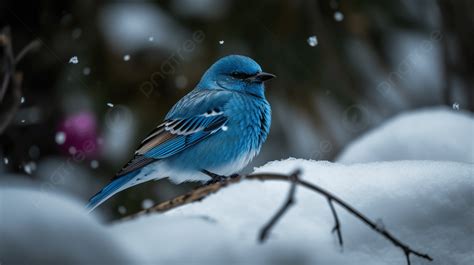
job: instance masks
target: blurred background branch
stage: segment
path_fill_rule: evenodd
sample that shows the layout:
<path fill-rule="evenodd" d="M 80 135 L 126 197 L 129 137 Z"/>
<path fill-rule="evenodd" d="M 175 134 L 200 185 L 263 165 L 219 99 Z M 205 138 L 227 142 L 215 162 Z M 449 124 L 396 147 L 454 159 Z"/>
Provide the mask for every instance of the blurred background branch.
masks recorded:
<path fill-rule="evenodd" d="M 0 88 L 0 135 L 3 133 L 13 119 L 20 104 L 21 98 L 21 85 L 23 77 L 22 73 L 16 71 L 16 66 L 27 53 L 31 50 L 39 47 L 39 41 L 34 41 L 29 44 L 16 56 L 13 53 L 10 27 L 5 27 L 1 30 L 0 37 L 0 45 L 3 49 L 2 57 L 3 57 L 1 70 L 2 68 L 3 75 L 2 84 Z M 4 98 L 6 94 L 8 98 Z"/>

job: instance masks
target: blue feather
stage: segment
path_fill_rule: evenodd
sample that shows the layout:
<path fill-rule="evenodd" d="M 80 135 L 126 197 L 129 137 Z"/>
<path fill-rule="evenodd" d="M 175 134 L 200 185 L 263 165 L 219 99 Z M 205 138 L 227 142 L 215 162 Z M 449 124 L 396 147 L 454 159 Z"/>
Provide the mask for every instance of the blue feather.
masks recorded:
<path fill-rule="evenodd" d="M 140 173 L 140 169 L 135 171 L 131 172 L 113 181 L 92 197 L 86 207 L 86 208 L 89 212 L 93 210 L 103 202 L 112 196 L 119 191 L 121 187 L 122 187 L 126 184 L 137 175 Z"/>

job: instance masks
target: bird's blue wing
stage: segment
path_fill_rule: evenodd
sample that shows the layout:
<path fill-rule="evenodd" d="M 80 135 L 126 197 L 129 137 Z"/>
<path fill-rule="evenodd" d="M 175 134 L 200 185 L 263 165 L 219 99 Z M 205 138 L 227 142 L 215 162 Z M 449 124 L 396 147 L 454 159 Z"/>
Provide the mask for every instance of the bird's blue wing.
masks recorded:
<path fill-rule="evenodd" d="M 221 129 L 225 124 L 228 118 L 221 113 L 210 116 L 205 114 L 190 118 L 184 119 L 176 119 L 166 122 L 157 134 L 145 140 L 140 148 L 136 152 L 136 154 L 149 158 L 158 159 L 162 159 L 175 154 L 195 144 L 211 135 Z"/>
<path fill-rule="evenodd" d="M 134 158 L 117 173 L 114 179 L 120 177 L 143 167 L 154 161 L 166 158 L 176 154 L 192 146 L 209 137 L 220 130 L 224 127 L 228 119 L 224 114 L 223 108 L 227 98 L 224 93 L 223 97 L 217 94 L 219 97 L 209 100 L 209 93 L 190 93 L 195 98 L 186 97 L 175 105 L 167 116 L 167 120 L 161 124 L 146 137 L 136 151 Z"/>
<path fill-rule="evenodd" d="M 230 91 L 214 89 L 210 90 L 201 89 L 199 90 L 194 90 L 192 91 L 176 103 L 168 113 L 165 118 L 166 120 L 178 118 L 190 118 L 199 114 L 204 113 L 211 110 L 215 108 L 222 109 L 233 95 Z"/>

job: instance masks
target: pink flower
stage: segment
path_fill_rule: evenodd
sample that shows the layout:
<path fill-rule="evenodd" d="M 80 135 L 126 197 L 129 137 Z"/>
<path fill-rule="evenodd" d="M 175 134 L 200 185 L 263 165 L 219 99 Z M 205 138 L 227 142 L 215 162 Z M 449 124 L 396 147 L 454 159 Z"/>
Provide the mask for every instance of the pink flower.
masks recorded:
<path fill-rule="evenodd" d="M 96 119 L 93 113 L 87 111 L 83 111 L 67 117 L 60 123 L 56 132 L 56 142 L 61 150 L 64 154 L 73 155 L 81 159 L 93 159 L 97 157 L 99 153 L 97 125 Z"/>

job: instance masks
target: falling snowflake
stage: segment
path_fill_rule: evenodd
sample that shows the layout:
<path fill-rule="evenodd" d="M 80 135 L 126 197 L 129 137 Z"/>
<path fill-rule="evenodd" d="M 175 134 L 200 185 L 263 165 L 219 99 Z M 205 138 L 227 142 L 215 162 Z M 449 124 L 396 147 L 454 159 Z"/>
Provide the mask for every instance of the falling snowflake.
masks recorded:
<path fill-rule="evenodd" d="M 68 148 L 68 152 L 72 155 L 76 154 L 77 152 L 77 150 L 75 146 L 71 146 Z"/>
<path fill-rule="evenodd" d="M 151 35 L 148 39 L 149 42 L 153 42 L 154 41 L 154 37 L 152 36 Z"/>
<path fill-rule="evenodd" d="M 307 41 L 308 43 L 311 47 L 316 47 L 314 46 L 318 45 L 318 41 L 316 36 L 312 36 L 308 37 Z"/>
<path fill-rule="evenodd" d="M 4 164 L 7 165 L 8 165 L 9 161 L 10 160 L 6 157 L 4 157 L 3 160 Z"/>
<path fill-rule="evenodd" d="M 36 170 L 36 163 L 32 161 L 30 162 L 29 162 L 23 166 L 24 171 L 29 175 L 32 174 L 33 171 Z"/>
<path fill-rule="evenodd" d="M 94 169 L 97 169 L 99 166 L 99 162 L 96 160 L 92 160 L 90 163 L 90 167 Z"/>
<path fill-rule="evenodd" d="M 344 17 L 343 13 L 342 13 L 338 11 L 337 10 L 334 14 L 334 19 L 338 22 L 342 21 L 344 18 Z"/>
<path fill-rule="evenodd" d="M 22 105 L 25 101 L 25 98 L 22 96 L 20 100 L 20 102 Z"/>
<path fill-rule="evenodd" d="M 124 215 L 127 211 L 126 207 L 122 206 L 119 206 L 118 208 L 118 212 L 123 215 L 123 213 Z"/>
<path fill-rule="evenodd" d="M 112 108 L 113 106 L 114 108 L 114 104 L 109 102 L 108 104 L 107 102 L 107 106 Z"/>
<path fill-rule="evenodd" d="M 65 132 L 59 131 L 55 134 L 55 142 L 59 145 L 60 145 L 64 144 L 66 139 L 66 135 Z"/>
<path fill-rule="evenodd" d="M 153 200 L 149 199 L 144 199 L 146 200 L 143 200 L 141 205 L 142 209 L 146 209 L 151 208 L 154 204 Z"/>
<path fill-rule="evenodd" d="M 130 60 L 130 56 L 131 55 L 127 54 L 123 56 L 123 60 L 125 61 L 129 61 Z"/>
<path fill-rule="evenodd" d="M 83 74 L 87 76 L 88 75 L 90 74 L 91 70 L 89 67 L 85 67 L 83 70 Z"/>
<path fill-rule="evenodd" d="M 454 102 L 452 106 L 453 110 L 459 110 L 460 108 L 459 103 L 455 102 L 455 104 Z"/>
<path fill-rule="evenodd" d="M 186 86 L 188 82 L 187 77 L 183 75 L 180 75 L 175 78 L 175 84 L 178 89 L 182 89 L 186 88 Z"/>
<path fill-rule="evenodd" d="M 225 44 L 224 43 L 224 40 L 220 40 L 219 43 L 221 45 Z"/>
<path fill-rule="evenodd" d="M 78 57 L 76 56 L 74 56 L 70 58 L 69 63 L 72 64 L 70 63 L 74 64 L 78 64 L 79 62 Z"/>

